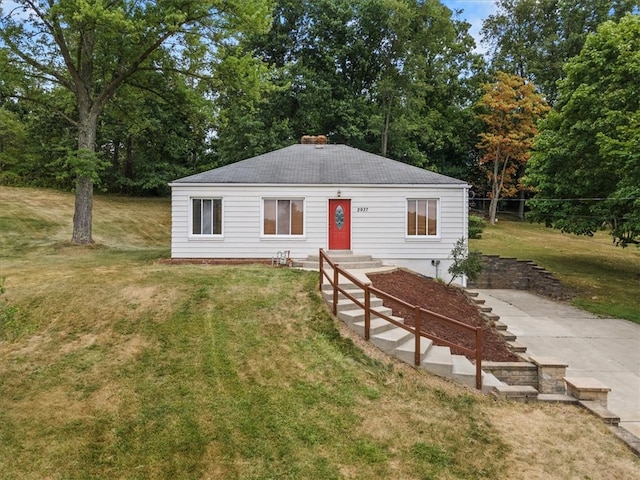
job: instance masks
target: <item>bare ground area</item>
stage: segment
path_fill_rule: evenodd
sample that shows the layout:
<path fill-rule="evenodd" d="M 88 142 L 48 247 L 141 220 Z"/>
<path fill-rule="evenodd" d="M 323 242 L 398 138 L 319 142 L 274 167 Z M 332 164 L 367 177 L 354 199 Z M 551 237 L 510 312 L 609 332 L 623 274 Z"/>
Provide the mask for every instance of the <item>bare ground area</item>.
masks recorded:
<path fill-rule="evenodd" d="M 511 351 L 500 334 L 482 318 L 478 306 L 472 303 L 460 289 L 454 286 L 447 286 L 441 283 L 405 270 L 396 270 L 389 272 L 372 274 L 368 274 L 373 286 L 401 300 L 469 325 L 482 327 L 482 344 L 483 360 L 494 361 L 520 361 L 519 357 Z M 468 330 L 458 327 L 432 316 L 425 319 L 421 317 L 422 330 L 431 334 L 467 348 L 475 349 L 475 335 Z M 395 302 L 385 302 L 385 305 L 393 310 L 394 314 L 404 318 L 407 324 L 414 325 L 414 312 Z M 453 350 L 453 353 L 463 353 Z"/>

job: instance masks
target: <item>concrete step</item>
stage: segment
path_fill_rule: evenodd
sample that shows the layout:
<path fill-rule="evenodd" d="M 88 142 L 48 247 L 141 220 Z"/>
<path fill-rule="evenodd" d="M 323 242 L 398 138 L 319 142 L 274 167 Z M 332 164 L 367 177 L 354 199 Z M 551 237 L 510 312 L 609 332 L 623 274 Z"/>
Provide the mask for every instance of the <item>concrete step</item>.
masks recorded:
<path fill-rule="evenodd" d="M 361 269 L 378 268 L 382 266 L 382 260 L 373 259 L 371 255 L 363 254 L 354 254 L 350 251 L 330 251 L 325 253 L 332 261 L 344 269 Z M 308 269 L 319 269 L 319 255 L 310 255 L 304 260 L 295 261 L 297 266 Z"/>
<path fill-rule="evenodd" d="M 360 308 L 355 309 L 341 311 L 338 311 L 338 317 L 349 326 L 351 326 L 357 322 L 364 321 L 364 309 Z M 393 314 L 391 308 L 379 306 L 381 307 L 374 307 L 372 312 L 371 319 L 378 318 L 374 313 L 377 312 L 390 316 Z"/>
<path fill-rule="evenodd" d="M 339 299 L 337 303 L 337 312 L 349 310 L 360 309 L 362 308 L 349 299 Z M 370 302 L 370 308 L 378 307 L 382 307 L 384 302 L 380 299 L 372 298 Z"/>
<path fill-rule="evenodd" d="M 498 398 L 502 398 L 525 403 L 536 402 L 539 394 L 535 388 L 531 386 L 506 385 L 504 386 L 500 386 L 493 388 L 492 394 Z"/>
<path fill-rule="evenodd" d="M 330 258 L 332 262 L 340 264 L 344 261 L 353 262 L 365 262 L 372 261 L 372 256 L 367 254 L 355 254 L 346 252 L 344 253 L 327 253 L 327 256 Z M 309 261 L 319 263 L 319 255 L 309 255 L 306 260 Z"/>
<path fill-rule="evenodd" d="M 596 401 L 579 400 L 578 403 L 581 406 L 585 408 L 595 415 L 601 418 L 605 424 L 609 425 L 618 426 L 620 422 L 620 417 L 610 411 L 600 403 Z"/>
<path fill-rule="evenodd" d="M 401 344 L 394 350 L 393 355 L 397 358 L 411 365 L 415 365 L 415 339 L 413 335 L 409 340 Z M 420 364 L 424 359 L 427 352 L 431 347 L 433 343 L 430 339 L 423 337 L 420 340 Z"/>
<path fill-rule="evenodd" d="M 482 390 L 485 393 L 490 393 L 494 388 L 506 386 L 506 383 L 501 381 L 491 373 L 484 373 L 483 371 Z"/>
<path fill-rule="evenodd" d="M 516 335 L 512 333 L 507 330 L 498 330 L 498 333 L 503 337 L 505 341 L 510 342 L 516 341 Z"/>
<path fill-rule="evenodd" d="M 340 267 L 346 270 L 357 269 L 361 269 L 378 268 L 382 266 L 382 261 L 378 260 L 370 260 L 368 261 L 344 261 L 339 263 Z M 312 270 L 319 270 L 319 261 L 313 261 L 303 260 L 295 264 L 301 268 Z"/>
<path fill-rule="evenodd" d="M 506 342 L 508 346 L 513 352 L 520 353 L 524 353 L 527 351 L 527 347 L 525 345 L 518 342 L 514 340 L 515 341 L 508 341 Z"/>
<path fill-rule="evenodd" d="M 342 289 L 347 293 L 356 299 L 364 301 L 365 294 L 363 290 L 357 287 L 352 287 L 354 288 Z M 332 302 L 333 298 L 333 289 L 326 289 L 328 290 L 323 289 L 322 295 L 324 300 L 328 303 Z M 338 300 L 350 299 L 344 293 L 338 291 Z"/>
<path fill-rule="evenodd" d="M 493 313 L 481 312 L 481 316 L 485 321 L 490 322 L 497 322 L 500 320 L 500 316 L 496 314 Z"/>
<path fill-rule="evenodd" d="M 499 321 L 495 321 L 494 324 L 494 328 L 497 330 L 507 330 L 508 326 L 505 324 Z"/>
<path fill-rule="evenodd" d="M 338 286 L 344 290 L 362 290 L 361 288 L 350 282 L 340 282 Z M 322 286 L 322 292 L 323 294 L 327 293 L 331 294 L 333 292 L 333 288 L 331 284 L 327 283 L 327 282 L 326 278 Z"/>
<path fill-rule="evenodd" d="M 421 365 L 428 372 L 445 377 L 450 378 L 453 368 L 453 362 L 451 352 L 449 347 L 433 345 L 428 351 Z"/>
<path fill-rule="evenodd" d="M 452 355 L 452 370 L 450 379 L 468 386 L 475 389 L 476 387 L 476 368 L 464 355 Z"/>
<path fill-rule="evenodd" d="M 376 335 L 370 336 L 370 341 L 384 351 L 391 354 L 396 348 L 414 336 L 411 333 L 399 327 L 395 327 Z"/>
<path fill-rule="evenodd" d="M 370 322 L 370 336 L 376 335 L 384 332 L 393 328 L 397 328 L 391 323 L 381 318 L 373 317 Z M 363 319 L 362 321 L 354 322 L 351 328 L 359 334 L 364 336 L 365 330 L 365 323 Z"/>
<path fill-rule="evenodd" d="M 543 402 L 552 403 L 573 404 L 577 404 L 578 400 L 574 397 L 564 394 L 542 394 L 538 393 L 538 401 Z"/>

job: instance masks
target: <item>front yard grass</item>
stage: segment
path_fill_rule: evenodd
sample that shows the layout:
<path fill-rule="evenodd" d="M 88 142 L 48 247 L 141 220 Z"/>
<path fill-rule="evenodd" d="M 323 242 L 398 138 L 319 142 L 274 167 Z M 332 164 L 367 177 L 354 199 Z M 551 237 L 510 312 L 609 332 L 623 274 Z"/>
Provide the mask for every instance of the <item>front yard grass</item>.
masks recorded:
<path fill-rule="evenodd" d="M 593 237 L 579 236 L 561 233 L 538 224 L 500 219 L 496 225 L 485 228 L 481 239 L 470 240 L 470 247 L 485 254 L 494 254 L 526 260 L 531 260 L 550 271 L 562 282 L 573 290 L 577 295 L 573 303 L 577 306 L 596 314 L 627 319 L 640 324 L 640 249 L 634 246 L 623 248 L 615 246 L 606 232 L 599 232 Z"/>
<path fill-rule="evenodd" d="M 0 470 L 3 479 L 176 479 L 216 478 L 233 479 L 373 479 L 632 478 L 640 467 L 640 462 L 600 421 L 577 408 L 558 405 L 525 405 L 500 402 L 393 361 L 348 332 L 330 316 L 318 293 L 316 273 L 261 266 L 168 265 L 157 261 L 168 256 L 168 232 L 154 227 L 167 225 L 168 202 L 104 197 L 97 198 L 95 233 L 100 242 L 92 247 L 68 246 L 73 196 L 54 192 L 0 187 L 1 221 L 10 227 L 0 229 L 0 276 L 6 277 L 6 301 L 19 310 L 10 324 L 0 324 Z"/>

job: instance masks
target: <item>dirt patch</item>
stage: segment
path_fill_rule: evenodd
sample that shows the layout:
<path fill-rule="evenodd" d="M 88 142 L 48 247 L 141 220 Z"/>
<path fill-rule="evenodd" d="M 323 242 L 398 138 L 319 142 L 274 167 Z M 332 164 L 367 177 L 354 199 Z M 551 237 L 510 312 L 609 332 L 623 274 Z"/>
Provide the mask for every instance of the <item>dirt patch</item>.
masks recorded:
<path fill-rule="evenodd" d="M 404 270 L 395 270 L 387 273 L 368 274 L 374 287 L 410 304 L 418 306 L 468 325 L 482 327 L 482 360 L 507 362 L 520 361 L 519 357 L 511 351 L 502 336 L 482 318 L 478 307 L 470 301 L 462 291 L 456 287 L 449 287 L 433 280 Z M 475 349 L 475 334 L 463 328 L 454 326 L 433 316 L 426 319 L 421 317 L 422 330 L 451 342 L 471 349 Z M 414 326 L 414 312 L 395 302 L 385 302 L 385 305 L 393 310 L 393 314 L 404 318 L 406 324 Z M 463 354 L 463 352 L 452 349 L 453 353 Z"/>

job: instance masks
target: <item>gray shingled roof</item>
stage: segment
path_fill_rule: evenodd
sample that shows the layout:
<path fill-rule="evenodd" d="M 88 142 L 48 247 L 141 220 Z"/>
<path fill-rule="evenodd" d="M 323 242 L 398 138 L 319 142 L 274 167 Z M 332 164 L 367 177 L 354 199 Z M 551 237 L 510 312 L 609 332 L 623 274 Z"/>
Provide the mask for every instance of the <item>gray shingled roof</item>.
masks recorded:
<path fill-rule="evenodd" d="M 297 144 L 232 164 L 176 180 L 172 183 L 201 183 L 224 184 L 230 183 L 251 184 L 431 184 L 455 184 L 464 185 L 466 182 L 343 145 Z"/>

